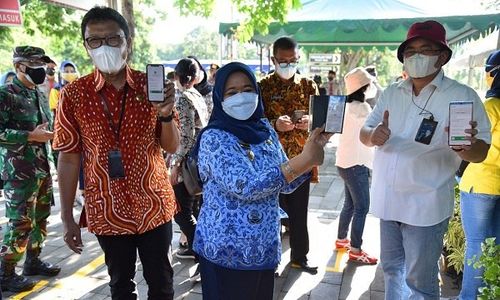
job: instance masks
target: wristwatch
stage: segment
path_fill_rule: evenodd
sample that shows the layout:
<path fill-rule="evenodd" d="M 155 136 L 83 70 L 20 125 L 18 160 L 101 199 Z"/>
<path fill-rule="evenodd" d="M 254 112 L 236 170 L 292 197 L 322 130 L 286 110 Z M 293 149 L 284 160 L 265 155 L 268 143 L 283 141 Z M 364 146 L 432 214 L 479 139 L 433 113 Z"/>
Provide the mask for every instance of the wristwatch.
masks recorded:
<path fill-rule="evenodd" d="M 172 121 L 174 114 L 173 110 L 170 115 L 165 117 L 166 116 L 158 116 L 158 120 L 163 123 L 167 123 Z"/>

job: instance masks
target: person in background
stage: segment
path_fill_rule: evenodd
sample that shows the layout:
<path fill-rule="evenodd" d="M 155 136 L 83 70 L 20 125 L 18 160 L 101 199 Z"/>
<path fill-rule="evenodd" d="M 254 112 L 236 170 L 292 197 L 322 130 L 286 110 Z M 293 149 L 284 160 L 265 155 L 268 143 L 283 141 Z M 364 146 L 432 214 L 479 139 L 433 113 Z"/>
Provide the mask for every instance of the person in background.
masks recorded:
<path fill-rule="evenodd" d="M 75 80 L 79 77 L 75 64 L 68 60 L 61 62 L 60 69 L 58 73 L 58 81 L 54 87 L 50 90 L 49 97 L 49 106 L 54 116 L 55 116 L 58 103 L 59 99 L 60 91 L 63 87 Z M 58 152 L 53 150 L 54 162 L 56 168 L 57 168 Z M 83 190 L 82 184 L 81 182 L 80 190 Z"/>
<path fill-rule="evenodd" d="M 14 78 L 16 77 L 16 73 L 13 71 L 9 71 L 5 73 L 0 77 L 0 86 L 2 86 L 13 82 Z"/>
<path fill-rule="evenodd" d="M 458 168 L 461 160 L 480 162 L 486 158 L 491 138 L 489 122 L 482 103 L 474 90 L 445 76 L 442 67 L 450 60 L 452 52 L 446 41 L 446 33 L 443 25 L 435 21 L 415 22 L 409 29 L 406 40 L 398 46 L 397 57 L 411 78 L 400 83 L 393 84 L 384 90 L 377 104 L 367 119 L 360 133 L 360 139 L 366 146 L 375 148 L 370 196 L 371 200 L 371 213 L 380 219 L 381 262 L 384 273 L 386 299 L 439 299 L 438 261 L 443 248 L 443 237 L 448 227 L 448 221 L 453 211 L 454 199 L 455 172 Z M 473 101 L 473 114 L 469 129 L 465 130 L 472 145 L 449 146 L 446 128 L 449 120 L 449 102 L 458 101 Z M 432 127 L 427 123 L 435 126 L 434 132 L 428 140 L 415 140 L 419 133 Z"/>
<path fill-rule="evenodd" d="M 314 75 L 313 80 L 316 84 L 317 86 L 319 91 L 319 95 L 325 95 L 327 94 L 326 90 L 327 89 L 322 86 L 322 80 L 320 75 Z"/>
<path fill-rule="evenodd" d="M 46 77 L 44 83 L 39 86 L 40 90 L 44 93 L 46 99 L 48 100 L 50 95 L 51 90 L 57 85 L 56 76 L 56 70 L 57 64 L 52 60 L 47 64 Z"/>
<path fill-rule="evenodd" d="M 220 68 L 217 64 L 213 63 L 210 65 L 208 77 L 208 82 L 212 85 L 214 85 L 215 81 L 215 78 L 217 70 Z"/>
<path fill-rule="evenodd" d="M 58 81 L 56 85 L 51 89 L 49 97 L 49 102 L 50 108 L 53 112 L 55 116 L 55 114 L 57 107 L 59 99 L 59 95 L 62 88 L 68 84 L 79 78 L 79 74 L 76 65 L 72 61 L 66 60 L 61 63 L 59 72 L 58 73 Z"/>
<path fill-rule="evenodd" d="M 195 143 L 199 132 L 208 124 L 209 117 L 205 101 L 201 94 L 194 87 L 195 83 L 199 81 L 200 71 L 198 63 L 193 58 L 184 58 L 179 61 L 175 68 L 175 80 L 177 87 L 177 92 L 175 106 L 178 116 L 180 131 L 180 145 L 170 159 L 170 181 L 173 187 L 177 201 L 180 207 L 180 211 L 175 215 L 175 219 L 181 230 L 187 236 L 188 247 L 184 249 L 179 249 L 175 255 L 179 258 L 184 259 L 188 258 L 195 259 L 195 254 L 192 249 L 194 236 L 196 225 L 196 218 L 193 214 L 194 207 L 198 205 L 197 199 L 193 196 L 189 194 L 182 177 L 182 164 L 188 153 Z M 193 281 L 197 280 L 199 274 L 198 269 L 193 276 Z"/>
<path fill-rule="evenodd" d="M 164 92 L 164 103 L 150 103 L 146 93 L 146 73 L 130 69 L 127 59 L 132 47 L 132 41 L 126 19 L 116 11 L 107 7 L 95 6 L 84 15 L 81 24 L 83 44 L 95 67 L 94 72 L 78 79 L 62 89 L 56 117 L 53 147 L 59 151 L 58 176 L 61 201 L 61 215 L 64 241 L 71 250 L 78 254 L 82 254 L 83 246 L 80 226 L 88 226 L 88 231 L 96 235 L 98 243 L 103 251 L 110 280 L 111 298 L 116 299 L 137 299 L 137 291 L 134 279 L 138 254 L 148 288 L 148 299 L 173 299 L 173 271 L 171 261 L 172 218 L 177 211 L 177 206 L 161 150 L 174 153 L 179 144 L 179 134 L 174 119 L 174 83 L 166 82 Z M 80 224 L 76 223 L 73 214 L 73 206 L 82 156 L 83 157 L 85 178 L 85 202 Z"/>
<path fill-rule="evenodd" d="M 336 165 L 340 176 L 345 184 L 345 199 L 339 219 L 339 224 L 336 243 L 336 249 L 349 249 L 349 261 L 365 264 L 376 264 L 378 260 L 361 250 L 364 227 L 370 203 L 369 188 L 369 175 L 373 160 L 373 149 L 367 147 L 359 141 L 359 132 L 372 109 L 364 100 L 366 91 L 374 79 L 365 69 L 358 67 L 347 73 L 344 79 L 346 88 L 347 100 L 343 132 L 340 136 L 336 154 Z M 346 238 L 351 224 L 351 240 Z"/>
<path fill-rule="evenodd" d="M 327 95 L 341 95 L 342 93 L 339 81 L 336 78 L 336 73 L 334 70 L 330 70 L 328 73 L 328 80 L 325 86 L 325 87 L 327 91 Z"/>
<path fill-rule="evenodd" d="M 265 109 L 264 116 L 268 118 L 280 137 L 281 142 L 289 158 L 293 158 L 301 153 L 308 137 L 309 119 L 308 113 L 310 96 L 319 94 L 315 82 L 297 74 L 297 66 L 300 57 L 297 42 L 287 37 L 281 37 L 274 42 L 272 58 L 276 71 L 261 80 L 259 84 Z M 309 266 L 307 256 L 309 249 L 309 238 L 307 224 L 310 182 L 318 182 L 318 168 L 313 168 L 313 177 L 306 179 L 293 193 L 280 195 L 280 205 L 288 215 L 291 253 L 290 257 L 291 267 L 303 270 L 312 274 L 317 274 L 317 267 Z M 294 124 L 291 119 L 295 111 L 300 111 L 305 114 Z"/>
<path fill-rule="evenodd" d="M 470 163 L 465 170 L 459 185 L 462 222 L 466 240 L 466 247 L 462 285 L 459 299 L 466 300 L 475 300 L 478 296 L 478 289 L 484 285 L 482 279 L 484 268 L 476 269 L 469 262 L 475 255 L 478 259 L 482 255 L 481 244 L 487 238 L 495 237 L 496 245 L 500 244 L 500 129 L 500 51 L 498 50 L 490 54 L 486 61 L 485 67 L 487 88 L 486 99 L 484 103 L 485 109 L 491 123 L 491 137 L 492 142 L 485 160 L 478 163 Z"/>
<path fill-rule="evenodd" d="M 208 81 L 208 76 L 205 70 L 202 65 L 199 61 L 195 56 L 188 56 L 188 58 L 195 60 L 198 65 L 199 71 L 197 72 L 199 72 L 196 77 L 197 81 L 194 87 L 203 97 L 206 103 L 208 116 L 210 117 L 213 106 L 212 100 L 212 96 L 213 84 Z"/>
<path fill-rule="evenodd" d="M 0 86 L 6 85 L 7 84 L 12 83 L 12 82 L 16 75 L 16 73 L 12 71 L 9 71 L 5 73 L 0 77 Z M 4 196 L 3 195 L 3 179 L 2 181 L 0 177 L 0 197 Z M 1 300 L 1 296 L 0 298 Z"/>
<path fill-rule="evenodd" d="M 14 49 L 13 61 L 16 72 L 16 76 L 11 84 L 0 87 L 0 166 L 1 178 L 4 182 L 6 216 L 9 220 L 4 235 L 3 244 L 9 249 L 1 258 L 0 277 L 1 289 L 16 292 L 26 291 L 32 289 L 36 282 L 24 277 L 33 275 L 54 276 L 60 273 L 61 268 L 39 259 L 43 244 L 47 234 L 47 219 L 50 215 L 50 206 L 53 193 L 49 162 L 50 150 L 48 143 L 53 136 L 52 130 L 53 122 L 51 113 L 44 95 L 36 86 L 44 83 L 46 64 L 51 61 L 42 48 L 30 46 L 19 46 Z M 22 275 L 16 274 L 15 268 L 26 252 L 26 257 Z"/>
<path fill-rule="evenodd" d="M 377 71 L 375 66 L 368 66 L 364 68 L 369 74 L 375 78 L 374 80 L 368 88 L 366 92 L 366 98 L 365 102 L 366 102 L 373 108 L 376 104 L 383 90 L 383 89 L 380 85 L 377 79 Z"/>
<path fill-rule="evenodd" d="M 214 89 L 214 109 L 209 123 L 201 134 L 197 144 L 199 173 L 203 186 L 203 201 L 195 233 L 194 250 L 199 254 L 203 296 L 203 300 L 273 300 L 274 273 L 281 257 L 279 202 L 278 198 L 280 193 L 290 193 L 310 178 L 310 169 L 314 166 L 322 164 L 324 156 L 323 148 L 331 135 L 321 134 L 322 127 L 314 130 L 305 144 L 301 153 L 288 161 L 277 135 L 268 120 L 264 118 L 263 102 L 255 76 L 249 67 L 241 63 L 233 62 L 224 66 L 218 71 Z"/>

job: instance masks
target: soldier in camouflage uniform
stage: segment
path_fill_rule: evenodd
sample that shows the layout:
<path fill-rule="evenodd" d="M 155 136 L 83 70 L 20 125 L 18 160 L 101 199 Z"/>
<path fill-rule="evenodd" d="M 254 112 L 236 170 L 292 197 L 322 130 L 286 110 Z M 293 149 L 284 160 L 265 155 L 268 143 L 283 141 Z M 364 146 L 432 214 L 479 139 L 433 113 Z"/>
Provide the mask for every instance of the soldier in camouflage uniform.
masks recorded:
<path fill-rule="evenodd" d="M 60 272 L 60 268 L 40 260 L 39 256 L 43 242 L 47 234 L 47 219 L 50 214 L 50 201 L 52 194 L 52 185 L 49 166 L 50 148 L 48 143 L 53 137 L 52 128 L 53 120 L 46 98 L 36 86 L 45 80 L 45 67 L 50 58 L 46 56 L 43 49 L 29 46 L 15 47 L 13 58 L 16 76 L 12 83 L 5 86 L 0 87 L 0 173 L 3 181 L 6 204 L 6 215 L 9 219 L 5 233 L 3 244 L 8 248 L 6 253 L 1 258 L 0 277 L 2 290 L 17 292 L 31 289 L 36 284 L 31 280 L 15 273 L 15 265 L 22 259 L 23 253 L 27 252 L 26 258 L 23 270 L 23 275 L 36 275 L 55 276 Z"/>

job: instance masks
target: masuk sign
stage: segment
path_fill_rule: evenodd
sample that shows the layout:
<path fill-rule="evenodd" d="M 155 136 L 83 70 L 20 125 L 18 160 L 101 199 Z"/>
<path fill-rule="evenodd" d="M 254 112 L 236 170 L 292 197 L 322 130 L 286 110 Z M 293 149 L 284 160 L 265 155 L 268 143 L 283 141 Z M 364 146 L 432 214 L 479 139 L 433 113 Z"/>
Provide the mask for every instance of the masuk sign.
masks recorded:
<path fill-rule="evenodd" d="M 22 20 L 20 10 L 20 5 L 19 0 L 0 0 L 0 26 L 22 26 Z"/>

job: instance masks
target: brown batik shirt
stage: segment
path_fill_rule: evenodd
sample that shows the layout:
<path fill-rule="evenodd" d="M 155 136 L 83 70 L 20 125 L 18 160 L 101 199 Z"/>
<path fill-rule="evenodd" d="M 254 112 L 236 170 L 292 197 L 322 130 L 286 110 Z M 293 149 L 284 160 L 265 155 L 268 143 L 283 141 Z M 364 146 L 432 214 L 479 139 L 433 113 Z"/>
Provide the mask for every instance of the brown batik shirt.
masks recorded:
<path fill-rule="evenodd" d="M 309 109 L 309 100 L 311 95 L 319 95 L 318 89 L 315 83 L 311 80 L 301 76 L 299 74 L 295 74 L 293 79 L 285 82 L 280 79 L 277 74 L 274 73 L 262 79 L 259 84 L 264 104 L 265 115 L 270 121 L 274 125 L 276 121 L 280 116 L 287 115 L 291 117 L 295 110 L 303 110 L 307 113 Z M 278 132 L 281 143 L 288 157 L 292 158 L 301 153 L 307 139 L 309 133 L 305 130 L 295 129 L 287 132 Z M 317 168 L 314 168 L 311 182 L 318 182 L 318 175 Z"/>

